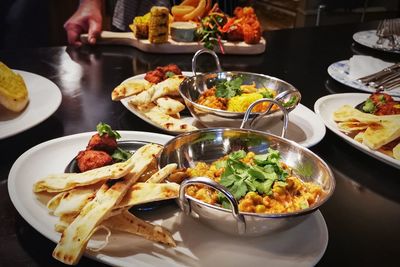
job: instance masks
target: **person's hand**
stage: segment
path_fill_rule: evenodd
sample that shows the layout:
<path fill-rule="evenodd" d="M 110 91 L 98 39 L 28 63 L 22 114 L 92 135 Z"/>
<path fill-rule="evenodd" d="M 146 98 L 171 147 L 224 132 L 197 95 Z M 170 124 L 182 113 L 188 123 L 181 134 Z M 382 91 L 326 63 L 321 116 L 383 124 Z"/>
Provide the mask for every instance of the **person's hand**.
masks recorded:
<path fill-rule="evenodd" d="M 64 27 L 67 33 L 68 43 L 77 46 L 81 46 L 80 35 L 83 33 L 88 33 L 88 42 L 91 44 L 95 44 L 97 38 L 101 32 L 102 28 L 102 0 L 82 0 L 80 5 L 76 12 L 68 19 L 64 25 Z"/>

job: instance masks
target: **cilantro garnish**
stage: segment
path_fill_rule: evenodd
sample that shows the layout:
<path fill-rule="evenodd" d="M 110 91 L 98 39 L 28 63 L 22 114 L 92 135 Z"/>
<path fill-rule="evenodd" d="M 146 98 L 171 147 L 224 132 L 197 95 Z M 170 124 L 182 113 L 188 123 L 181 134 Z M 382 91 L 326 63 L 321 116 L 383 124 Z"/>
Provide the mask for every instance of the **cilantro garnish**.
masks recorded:
<path fill-rule="evenodd" d="M 175 76 L 175 73 L 170 71 L 167 71 L 165 74 L 165 75 L 167 78 L 171 78 L 171 77 Z"/>
<path fill-rule="evenodd" d="M 108 134 L 108 136 L 113 138 L 117 139 L 121 138 L 120 134 L 116 131 L 112 130 L 112 129 L 109 125 L 102 122 L 100 122 L 96 127 L 97 130 L 100 136 L 103 136 L 104 134 Z"/>
<path fill-rule="evenodd" d="M 289 100 L 289 101 L 282 103 L 283 107 L 291 107 L 296 103 L 297 99 L 297 98 L 296 96 L 292 96 Z"/>
<path fill-rule="evenodd" d="M 365 102 L 362 108 L 362 109 L 364 112 L 373 114 L 376 110 L 376 107 L 372 100 L 369 97 Z"/>
<path fill-rule="evenodd" d="M 128 151 L 124 150 L 118 147 L 117 147 L 111 156 L 113 157 L 114 162 L 122 162 L 128 160 L 132 155 L 133 154 Z"/>
<path fill-rule="evenodd" d="M 260 155 L 256 155 L 253 160 L 255 165 L 248 164 L 241 161 L 246 155 L 246 151 L 240 150 L 229 154 L 225 166 L 225 170 L 221 176 L 220 183 L 227 188 L 237 200 L 243 197 L 249 192 L 257 191 L 258 193 L 267 195 L 271 194 L 271 190 L 274 183 L 277 182 L 284 184 L 288 173 L 280 166 L 280 155 L 279 151 L 269 148 L 268 153 Z M 219 197 L 223 207 L 227 208 L 230 206 L 226 199 L 219 193 Z"/>
<path fill-rule="evenodd" d="M 216 86 L 216 95 L 217 97 L 226 98 L 231 98 L 237 95 L 241 95 L 241 91 L 240 87 L 243 83 L 243 81 L 241 77 L 237 77 L 229 81 L 225 80 L 220 81 Z"/>

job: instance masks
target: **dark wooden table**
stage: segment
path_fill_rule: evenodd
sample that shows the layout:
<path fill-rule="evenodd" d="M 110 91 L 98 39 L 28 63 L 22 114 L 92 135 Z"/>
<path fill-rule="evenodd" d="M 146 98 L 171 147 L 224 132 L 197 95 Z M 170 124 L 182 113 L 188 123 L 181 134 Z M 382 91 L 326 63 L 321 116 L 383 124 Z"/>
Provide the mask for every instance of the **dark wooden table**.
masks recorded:
<path fill-rule="evenodd" d="M 139 131 L 161 132 L 156 128 L 152 127 L 130 113 L 119 103 L 110 101 L 111 90 L 123 80 L 133 75 L 143 73 L 160 65 L 176 62 L 184 70 L 190 71 L 192 55 L 171 55 L 147 54 L 130 47 L 107 46 L 75 48 L 56 47 L 27 50 L 0 51 L 0 59 L 14 69 L 24 70 L 44 76 L 56 83 L 62 91 L 63 98 L 61 106 L 49 119 L 30 129 L 15 136 L 0 140 L 1 159 L 0 166 L 0 266 L 63 266 L 50 256 L 55 245 L 32 228 L 17 212 L 11 202 L 7 190 L 7 177 L 12 164 L 23 152 L 40 143 L 50 139 L 82 132 L 93 131 L 99 120 L 108 123 L 115 129 Z M 328 130 L 322 141 L 311 149 L 323 158 L 330 166 L 335 174 L 337 185 L 334 195 L 321 209 L 329 230 L 329 241 L 327 249 L 318 266 L 399 266 L 400 232 L 400 171 L 359 151 Z M 353 44 L 352 35 L 356 31 L 374 28 L 376 23 L 357 25 L 346 25 L 278 31 L 266 33 L 267 49 L 264 54 L 255 56 L 221 56 L 221 62 L 224 70 L 238 70 L 268 74 L 285 80 L 296 86 L 302 93 L 302 103 L 311 109 L 318 98 L 330 94 L 357 91 L 342 85 L 329 78 L 326 69 L 331 63 L 349 58 L 354 54 L 366 54 L 393 61 L 400 60 L 399 56 L 373 50 Z M 83 257 L 80 266 L 101 266 L 101 264 Z M 202 70 L 213 70 L 213 64 L 206 61 L 202 66 Z"/>

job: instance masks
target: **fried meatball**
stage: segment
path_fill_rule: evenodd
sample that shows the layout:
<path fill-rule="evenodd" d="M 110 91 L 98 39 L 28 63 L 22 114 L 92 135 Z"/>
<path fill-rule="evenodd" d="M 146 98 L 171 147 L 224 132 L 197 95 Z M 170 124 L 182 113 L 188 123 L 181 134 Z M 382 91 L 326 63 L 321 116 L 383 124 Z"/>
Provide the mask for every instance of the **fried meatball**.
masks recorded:
<path fill-rule="evenodd" d="M 147 72 L 144 78 L 146 80 L 152 83 L 156 84 L 162 81 L 163 81 L 164 77 L 164 72 L 162 71 L 163 70 L 158 68 L 152 71 Z"/>
<path fill-rule="evenodd" d="M 115 138 L 111 137 L 107 134 L 105 134 L 101 136 L 98 134 L 96 134 L 91 137 L 86 149 L 89 150 L 95 150 L 104 151 L 110 153 L 112 153 L 117 147 L 117 142 Z"/>
<path fill-rule="evenodd" d="M 167 65 L 163 67 L 162 68 L 162 69 L 164 73 L 171 72 L 172 72 L 177 75 L 181 75 L 182 73 L 181 69 L 175 64 L 170 64 L 168 65 Z"/>
<path fill-rule="evenodd" d="M 112 164 L 113 164 L 113 160 L 111 156 L 105 152 L 104 151 L 90 150 L 85 150 L 79 152 L 76 158 L 79 170 L 82 172 Z"/>

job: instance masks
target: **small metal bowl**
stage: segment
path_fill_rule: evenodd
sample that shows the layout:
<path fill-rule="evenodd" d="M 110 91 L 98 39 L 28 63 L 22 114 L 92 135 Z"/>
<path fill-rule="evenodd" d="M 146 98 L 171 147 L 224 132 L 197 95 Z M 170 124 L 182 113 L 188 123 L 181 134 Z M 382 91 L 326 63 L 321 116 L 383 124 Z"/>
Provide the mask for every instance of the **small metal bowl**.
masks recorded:
<path fill-rule="evenodd" d="M 266 87 L 274 90 L 278 93 L 274 99 L 282 103 L 287 103 L 292 97 L 296 97 L 296 101 L 285 109 L 290 113 L 298 104 L 301 99 L 301 94 L 294 86 L 280 79 L 266 75 L 247 72 L 227 71 L 222 71 L 220 65 L 218 57 L 213 51 L 207 49 L 203 49 L 196 52 L 192 60 L 192 66 L 193 76 L 187 78 L 180 84 L 179 91 L 189 111 L 199 122 L 208 127 L 232 127 L 239 128 L 244 116 L 245 112 L 233 112 L 212 108 L 196 103 L 201 94 L 221 81 L 225 80 L 229 80 L 240 76 L 243 80 L 243 84 L 251 84 L 254 82 L 257 88 Z M 198 74 L 196 72 L 197 57 L 204 53 L 208 53 L 214 56 L 217 67 L 217 71 L 208 73 Z M 266 112 L 260 113 L 251 113 L 250 118 L 252 119 L 258 116 L 263 118 L 263 121 L 267 122 L 269 118 L 283 115 L 278 110 L 272 111 L 268 108 Z"/>
<path fill-rule="evenodd" d="M 247 236 L 258 236 L 284 230 L 294 226 L 301 222 L 330 198 L 335 188 L 335 180 L 332 172 L 326 163 L 314 153 L 292 141 L 270 134 L 254 130 L 222 128 L 207 128 L 179 135 L 166 144 L 159 158 L 159 166 L 163 167 L 169 163 L 177 163 L 179 168 L 195 167 L 196 162 L 203 162 L 210 163 L 234 151 L 241 149 L 259 154 L 266 153 L 269 147 L 280 151 L 282 161 L 292 168 L 296 176 L 304 181 L 316 183 L 323 188 L 324 194 L 315 204 L 306 209 L 294 212 L 274 214 L 260 214 L 244 212 L 239 212 L 238 203 L 230 192 L 223 186 L 206 177 L 199 177 L 184 180 L 181 184 L 178 204 L 183 211 L 207 225 L 217 230 L 234 235 Z M 205 184 L 223 193 L 228 199 L 232 206 L 231 210 L 208 204 L 185 194 L 185 188 L 193 184 Z"/>

